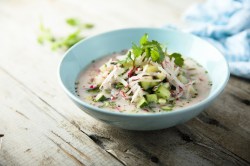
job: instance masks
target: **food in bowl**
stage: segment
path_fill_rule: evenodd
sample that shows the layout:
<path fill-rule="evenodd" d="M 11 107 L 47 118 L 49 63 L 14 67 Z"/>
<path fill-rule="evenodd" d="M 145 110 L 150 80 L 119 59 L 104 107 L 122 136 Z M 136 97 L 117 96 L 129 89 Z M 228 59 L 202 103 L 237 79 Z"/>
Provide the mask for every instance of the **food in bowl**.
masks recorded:
<path fill-rule="evenodd" d="M 131 113 L 148 113 L 172 111 L 195 104 L 207 97 L 211 89 L 212 84 L 209 78 L 208 73 L 204 68 L 193 59 L 184 57 L 178 53 L 168 53 L 167 49 L 162 44 L 155 40 L 149 41 L 147 33 L 140 40 L 139 45 L 133 44 L 131 49 L 112 54 L 100 59 L 93 61 L 91 65 L 80 74 L 76 83 L 77 87 L 76 92 L 82 100 L 95 106 L 105 108 L 112 111 Z"/>

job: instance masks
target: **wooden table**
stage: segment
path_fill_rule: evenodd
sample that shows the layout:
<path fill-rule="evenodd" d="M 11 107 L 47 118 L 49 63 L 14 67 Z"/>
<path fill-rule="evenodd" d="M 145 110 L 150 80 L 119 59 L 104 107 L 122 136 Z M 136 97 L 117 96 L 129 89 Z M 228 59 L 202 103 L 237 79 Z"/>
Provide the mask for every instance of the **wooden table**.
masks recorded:
<path fill-rule="evenodd" d="M 34 1 L 30 0 L 9 0 L 0 2 L 0 134 L 4 134 L 0 154 L 0 165 L 106 165 L 224 165 L 250 165 L 250 87 L 249 81 L 231 76 L 229 83 L 225 90 L 213 104 L 197 117 L 184 124 L 158 131 L 143 132 L 122 130 L 102 123 L 89 116 L 75 106 L 65 94 L 59 84 L 57 74 L 58 65 L 62 56 L 61 52 L 51 52 L 50 48 L 39 45 L 36 40 L 39 22 L 41 18 L 45 24 L 58 34 L 68 33 L 69 29 L 64 23 L 65 18 L 72 17 L 80 17 L 83 21 L 94 23 L 96 27 L 90 31 L 86 31 L 87 35 L 97 34 L 109 30 L 128 27 L 145 26 L 159 27 L 166 23 L 182 25 L 181 15 L 186 8 L 199 0 L 174 1 L 168 0 L 125 0 L 107 0 L 103 1 L 91 0 L 63 0 L 59 1 L 53 0 Z"/>

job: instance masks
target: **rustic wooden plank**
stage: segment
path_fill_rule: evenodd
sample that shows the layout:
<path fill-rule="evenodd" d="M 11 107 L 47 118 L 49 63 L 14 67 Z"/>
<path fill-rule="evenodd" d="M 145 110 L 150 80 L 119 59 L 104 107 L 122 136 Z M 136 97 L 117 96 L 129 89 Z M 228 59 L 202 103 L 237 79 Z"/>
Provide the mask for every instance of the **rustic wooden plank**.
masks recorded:
<path fill-rule="evenodd" d="M 250 106 L 250 88 L 250 81 L 248 81 L 234 77 L 231 77 L 230 81 L 223 94 L 216 100 L 212 106 L 208 108 L 206 112 L 200 115 L 196 120 L 192 122 L 191 126 L 197 129 L 204 134 L 209 138 L 215 141 L 227 149 L 243 158 L 246 161 L 250 162 L 250 150 L 249 152 L 250 144 Z"/>
<path fill-rule="evenodd" d="M 14 79 L 7 73 L 0 69 L 0 87 L 1 91 L 0 100 L 0 114 L 1 112 L 0 120 L 1 124 L 0 129 L 0 133 L 4 133 L 2 148 L 0 152 L 0 163 L 4 165 L 82 165 L 122 165 L 116 159 L 95 144 L 87 135 L 81 132 L 64 117 L 57 113 L 55 109 L 46 103 L 24 86 Z"/>

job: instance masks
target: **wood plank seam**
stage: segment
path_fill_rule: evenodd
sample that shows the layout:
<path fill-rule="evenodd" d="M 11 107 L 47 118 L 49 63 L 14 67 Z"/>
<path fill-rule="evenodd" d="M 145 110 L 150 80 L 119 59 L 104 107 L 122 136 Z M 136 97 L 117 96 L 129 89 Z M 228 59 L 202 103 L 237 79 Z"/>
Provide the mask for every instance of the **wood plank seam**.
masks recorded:
<path fill-rule="evenodd" d="M 96 143 L 93 139 L 91 139 L 91 137 L 85 132 L 79 128 L 80 127 L 75 124 L 77 123 L 72 123 L 68 118 L 63 115 L 52 106 L 44 100 L 34 92 L 26 86 L 20 81 L 13 76 L 11 74 L 1 67 L 0 66 L 0 70 L 2 70 L 4 72 L 14 80 L 18 83 L 26 90 L 33 94 L 35 96 L 42 102 L 57 113 L 59 115 L 62 117 L 71 124 L 72 124 L 72 126 L 76 127 L 80 132 L 88 137 L 88 138 L 92 140 L 94 144 L 101 149 L 106 152 L 109 156 L 113 158 L 119 162 L 123 165 L 124 165 L 124 162 L 115 157 L 103 148 L 97 144 Z M 51 141 L 53 141 L 52 139 L 48 137 Z M 62 150 L 66 153 L 64 148 L 64 150 Z M 37 105 L 35 104 L 33 103 L 33 105 Z M 36 106 L 38 108 L 39 108 L 40 111 L 40 108 Z M 74 159 L 74 156 L 70 156 L 73 157 Z M 45 112 L 43 111 L 42 111 L 43 113 Z M 50 117 L 52 118 L 53 117 L 49 116 Z M 57 142 L 56 145 L 58 145 Z M 31 101 L 30 103 L 32 103 Z"/>

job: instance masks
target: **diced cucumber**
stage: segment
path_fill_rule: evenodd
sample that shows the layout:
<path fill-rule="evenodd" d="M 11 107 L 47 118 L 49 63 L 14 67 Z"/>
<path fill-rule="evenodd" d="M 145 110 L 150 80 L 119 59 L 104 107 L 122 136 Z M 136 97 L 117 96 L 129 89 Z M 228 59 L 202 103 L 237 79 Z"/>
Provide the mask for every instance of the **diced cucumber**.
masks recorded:
<path fill-rule="evenodd" d="M 166 104 L 166 99 L 160 98 L 158 101 L 159 104 Z"/>
<path fill-rule="evenodd" d="M 166 78 L 165 74 L 161 73 L 157 73 L 156 77 L 161 80 L 164 80 Z"/>
<path fill-rule="evenodd" d="M 180 75 L 177 77 L 180 81 L 181 82 L 185 84 L 189 83 L 188 82 L 188 79 L 184 76 L 182 75 Z"/>
<path fill-rule="evenodd" d="M 168 99 L 171 95 L 170 91 L 168 90 L 169 89 L 164 86 L 164 85 L 160 85 L 156 91 L 157 96 L 164 99 Z"/>
<path fill-rule="evenodd" d="M 168 83 L 163 83 L 163 86 L 168 89 L 170 88 L 170 84 L 167 82 Z"/>
<path fill-rule="evenodd" d="M 143 97 L 138 101 L 137 106 L 137 108 L 141 108 L 147 106 L 148 104 L 147 100 Z"/>
<path fill-rule="evenodd" d="M 141 84 L 141 85 L 144 90 L 148 90 L 148 89 L 153 87 L 159 84 L 159 82 L 146 82 L 142 81 Z"/>
<path fill-rule="evenodd" d="M 158 68 L 157 67 L 152 65 L 148 65 L 148 67 L 146 71 L 147 72 L 151 73 L 152 72 L 157 72 L 158 70 Z"/>
<path fill-rule="evenodd" d="M 103 93 L 98 93 L 100 94 L 97 94 L 96 98 L 95 96 L 95 101 L 100 102 L 98 101 L 103 101 L 107 99 L 104 95 Z"/>
<path fill-rule="evenodd" d="M 146 90 L 150 88 L 151 87 L 151 83 L 149 82 L 143 82 L 145 81 L 141 82 L 141 85 L 144 90 Z"/>
<path fill-rule="evenodd" d="M 152 103 L 157 103 L 157 95 L 155 94 L 147 94 L 146 96 L 147 102 Z"/>
<path fill-rule="evenodd" d="M 148 90 L 148 89 L 153 87 L 159 84 L 159 82 L 155 82 L 153 81 L 153 77 L 149 77 L 148 79 L 147 77 L 147 81 L 143 81 L 140 83 L 142 87 L 144 90 Z"/>
<path fill-rule="evenodd" d="M 150 86 L 153 87 L 159 84 L 159 82 L 151 82 Z"/>
<path fill-rule="evenodd" d="M 171 111 L 173 108 L 170 106 L 163 106 L 159 108 L 163 109 L 161 110 L 167 111 Z"/>

